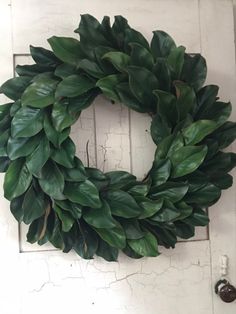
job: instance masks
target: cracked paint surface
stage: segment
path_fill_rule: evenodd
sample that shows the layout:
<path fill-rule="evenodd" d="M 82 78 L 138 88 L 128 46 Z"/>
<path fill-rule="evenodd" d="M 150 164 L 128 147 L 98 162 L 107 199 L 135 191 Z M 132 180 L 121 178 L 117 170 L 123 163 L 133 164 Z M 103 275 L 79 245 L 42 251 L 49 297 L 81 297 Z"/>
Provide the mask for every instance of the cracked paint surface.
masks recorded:
<path fill-rule="evenodd" d="M 39 313 L 45 310 L 45 303 L 49 304 L 47 311 L 51 309 L 55 312 L 63 313 L 63 311 L 73 310 L 76 306 L 81 309 L 87 314 L 94 313 L 127 313 L 131 314 L 156 313 L 182 313 L 185 308 L 185 313 L 200 314 L 210 313 L 211 307 L 211 302 L 208 296 L 211 290 L 209 243 L 205 242 L 183 243 L 178 244 L 176 249 L 170 251 L 164 250 L 158 258 L 144 258 L 140 260 L 133 260 L 121 254 L 118 262 L 107 263 L 102 258 L 97 258 L 87 261 L 81 259 L 73 253 L 65 254 L 58 252 L 50 252 L 24 253 L 19 256 L 19 264 L 23 275 L 27 273 L 27 277 L 22 278 L 21 297 L 21 306 L 26 314 L 30 312 L 34 303 L 38 304 L 34 312 Z M 192 307 L 193 300 L 199 304 L 197 308 Z M 59 301 L 66 299 L 68 303 Z M 41 304 L 39 300 L 45 300 Z"/>

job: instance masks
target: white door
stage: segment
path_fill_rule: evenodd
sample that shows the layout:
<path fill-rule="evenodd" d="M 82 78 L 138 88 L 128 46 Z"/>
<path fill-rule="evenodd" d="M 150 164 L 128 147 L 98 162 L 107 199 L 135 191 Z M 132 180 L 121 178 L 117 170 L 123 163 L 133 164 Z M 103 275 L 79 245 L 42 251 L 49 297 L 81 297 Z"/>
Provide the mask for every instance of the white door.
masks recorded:
<path fill-rule="evenodd" d="M 19 226 L 9 212 L 9 203 L 3 197 L 3 190 L 0 188 L 0 253 L 0 314 L 74 313 L 95 314 L 152 314 L 157 313 L 174 314 L 236 314 L 236 302 L 229 304 L 223 303 L 214 293 L 214 284 L 220 277 L 220 256 L 226 254 L 229 258 L 229 279 L 236 285 L 236 203 L 235 186 L 225 192 L 218 204 L 209 210 L 211 224 L 209 229 L 199 228 L 194 239 L 184 242 L 179 242 L 175 250 L 162 250 L 162 255 L 157 258 L 144 258 L 140 260 L 133 260 L 121 255 L 118 263 L 108 263 L 99 258 L 88 261 L 83 260 L 74 253 L 64 254 L 49 247 L 38 247 L 27 244 L 25 240 L 25 226 Z M 46 39 L 53 35 L 64 36 L 74 36 L 73 31 L 77 26 L 82 13 L 89 13 L 100 19 L 105 15 L 113 16 L 120 14 L 126 17 L 131 25 L 150 39 L 152 30 L 163 29 L 175 38 L 177 43 L 186 46 L 188 52 L 200 52 L 206 57 L 208 65 L 208 83 L 220 85 L 220 94 L 224 100 L 231 100 L 234 106 L 231 119 L 236 121 L 235 63 L 233 9 L 231 0 L 100 0 L 44 0 L 0 0 L 0 84 L 14 74 L 14 64 L 30 63 L 28 44 L 47 47 Z M 131 171 L 140 178 L 151 165 L 153 148 L 149 134 L 145 131 L 149 126 L 149 118 L 134 112 L 130 112 L 121 105 L 110 106 L 101 96 L 90 109 L 85 111 L 73 130 L 73 138 L 76 142 L 80 133 L 78 153 L 82 160 L 86 161 L 86 143 L 89 139 L 90 164 L 105 170 L 120 169 Z M 231 150 L 236 149 L 232 144 Z M 147 150 L 151 151 L 147 157 Z M 5 101 L 2 96 L 1 102 Z"/>

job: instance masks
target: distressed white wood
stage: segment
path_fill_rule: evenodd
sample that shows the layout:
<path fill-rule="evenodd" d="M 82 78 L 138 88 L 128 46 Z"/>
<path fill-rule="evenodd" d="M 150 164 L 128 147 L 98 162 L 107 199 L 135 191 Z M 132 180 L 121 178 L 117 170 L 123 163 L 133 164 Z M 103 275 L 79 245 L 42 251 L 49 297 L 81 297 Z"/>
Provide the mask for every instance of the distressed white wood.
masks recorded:
<path fill-rule="evenodd" d="M 112 313 L 119 314 L 152 314 L 161 313 L 170 314 L 175 313 L 180 314 L 184 313 L 193 314 L 212 314 L 210 292 L 211 286 L 209 250 L 209 241 L 189 243 L 180 243 L 175 250 L 163 250 L 163 254 L 157 258 L 145 258 L 141 260 L 133 260 L 122 255 L 118 263 L 108 263 L 99 258 L 89 261 L 82 260 L 72 253 L 62 255 L 58 252 L 22 253 L 19 260 L 21 272 L 21 305 L 19 313 L 30 314 L 33 307 L 35 314 L 52 312 L 61 314 L 67 312 L 78 310 L 87 314 L 108 314 Z"/>
<path fill-rule="evenodd" d="M 235 88 L 236 84 L 235 73 L 235 57 L 233 7 L 232 1 L 228 0 L 206 1 L 202 0 L 200 3 L 201 29 L 201 33 L 202 51 L 208 62 L 208 81 L 216 84 L 220 86 L 220 95 L 224 101 L 232 101 L 233 109 L 231 120 L 236 121 L 236 99 Z M 229 259 L 229 272 L 228 277 L 233 284 L 236 285 L 236 192 L 235 182 L 232 188 L 224 192 L 219 202 L 209 209 L 209 213 L 211 221 L 209 228 L 210 234 L 211 253 L 212 263 L 212 277 L 213 285 L 220 277 L 220 259 L 221 255 L 227 255 Z M 213 292 L 213 296 L 214 314 L 219 314 L 223 313 L 232 314 L 236 312 L 236 303 L 228 304 L 223 303 Z M 235 142 L 228 150 L 236 152 Z M 236 181 L 236 171 L 234 170 L 232 173 Z"/>
<path fill-rule="evenodd" d="M 152 31 L 158 29 L 163 29 L 175 38 L 177 43 L 189 47 L 190 51 L 196 52 L 200 51 L 199 39 L 198 10 L 198 0 L 150 0 L 146 1 L 140 0 L 132 0 L 128 1 L 122 0 L 95 0 L 91 1 L 77 0 L 70 1 L 58 0 L 49 0 L 45 1 L 35 0 L 12 0 L 13 8 L 12 12 L 13 16 L 13 41 L 14 53 L 20 54 L 28 51 L 29 44 L 43 46 L 47 45 L 46 39 L 56 34 L 63 36 L 73 36 L 72 32 L 77 26 L 79 22 L 79 15 L 89 13 L 95 16 L 99 19 L 102 19 L 104 15 L 114 16 L 115 15 L 122 15 L 128 18 L 130 25 L 135 28 L 139 29 L 146 37 L 150 39 L 152 35 Z"/>
<path fill-rule="evenodd" d="M 110 171 L 117 170 L 130 171 L 130 149 L 129 126 L 129 118 L 128 109 L 123 105 L 117 103 L 113 104 L 103 96 L 99 96 L 96 100 L 94 105 L 95 111 L 96 138 L 97 158 L 97 167 L 105 172 Z"/>

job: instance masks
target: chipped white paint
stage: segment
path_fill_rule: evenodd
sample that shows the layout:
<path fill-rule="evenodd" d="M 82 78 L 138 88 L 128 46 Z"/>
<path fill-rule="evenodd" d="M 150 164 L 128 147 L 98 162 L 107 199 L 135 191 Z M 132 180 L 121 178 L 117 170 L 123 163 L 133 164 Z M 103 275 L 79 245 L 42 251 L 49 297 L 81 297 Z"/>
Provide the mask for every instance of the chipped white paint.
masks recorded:
<path fill-rule="evenodd" d="M 206 228 L 198 228 L 195 241 L 179 242 L 175 250 L 162 250 L 162 254 L 159 258 L 130 259 L 121 254 L 118 263 L 108 263 L 99 258 L 89 261 L 83 260 L 73 253 L 66 254 L 53 250 L 49 245 L 41 248 L 27 244 L 25 240 L 25 227 L 20 229 L 20 246 L 18 242 L 18 226 L 9 212 L 9 204 L 3 197 L 3 192 L 0 188 L 0 247 L 1 251 L 0 270 L 0 314 L 22 314 L 61 313 L 80 311 L 86 314 L 98 313 L 135 314 L 173 313 L 208 314 L 235 313 L 236 304 L 224 304 L 212 293 L 214 284 L 220 275 L 219 257 L 225 253 L 229 258 L 229 276 L 236 284 L 236 247 L 227 243 L 235 243 L 236 238 L 235 187 L 224 193 L 219 204 L 210 209 L 211 223 L 209 241 Z M 13 71 L 13 52 L 16 56 L 15 63 L 30 63 L 28 47 L 29 43 L 47 47 L 45 39 L 55 34 L 69 36 L 73 36 L 72 32 L 79 20 L 79 14 L 90 13 L 99 18 L 106 14 L 110 16 L 120 14 L 126 16 L 133 27 L 138 29 L 150 39 L 152 30 L 157 28 L 166 30 L 176 39 L 177 43 L 187 46 L 189 52 L 202 52 L 207 57 L 209 73 L 208 80 L 221 86 L 222 97 L 236 103 L 234 90 L 235 86 L 235 68 L 232 7 L 231 0 L 129 0 L 95 0 L 91 1 L 75 0 L 68 1 L 58 0 L 0 0 L 0 37 L 2 45 L 0 47 L 0 83 L 11 76 Z M 96 166 L 105 171 L 120 169 L 131 171 L 141 179 L 151 166 L 154 148 L 149 135 L 150 117 L 130 111 L 120 104 L 113 105 L 100 95 L 91 107 L 84 111 L 72 130 L 71 136 L 77 145 L 77 155 L 87 164 L 86 144 L 88 143 L 90 166 Z"/>

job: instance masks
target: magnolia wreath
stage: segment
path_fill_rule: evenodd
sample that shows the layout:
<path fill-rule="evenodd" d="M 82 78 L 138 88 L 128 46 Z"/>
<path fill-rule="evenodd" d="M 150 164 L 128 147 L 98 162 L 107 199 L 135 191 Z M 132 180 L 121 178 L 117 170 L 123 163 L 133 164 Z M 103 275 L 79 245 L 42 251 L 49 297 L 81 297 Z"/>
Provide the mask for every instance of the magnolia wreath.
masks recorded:
<path fill-rule="evenodd" d="M 218 86 L 212 85 L 203 86 L 207 72 L 205 59 L 199 54 L 187 54 L 183 46 L 177 47 L 173 39 L 164 31 L 154 31 L 150 45 L 141 33 L 131 28 L 123 16 L 115 16 L 113 26 L 106 15 L 100 24 L 92 15 L 81 15 L 79 27 L 74 32 L 79 33 L 80 39 L 53 36 L 48 41 L 53 51 L 31 46 L 30 51 L 35 64 L 29 65 L 17 65 L 16 70 L 18 76 L 8 80 L 1 87 L 1 92 L 13 101 L 0 106 L 0 171 L 6 172 L 4 182 L 4 195 L 10 202 L 10 209 L 16 220 L 29 225 L 27 241 L 41 245 L 47 242 L 66 253 L 73 249 L 83 258 L 90 259 L 96 254 L 109 261 L 117 260 L 119 249 L 132 258 L 158 255 L 158 245 L 174 249 L 178 237 L 185 239 L 192 237 L 196 226 L 206 226 L 209 222 L 206 208 L 218 201 L 222 190 L 232 186 L 232 176 L 228 173 L 236 164 L 236 154 L 221 151 L 236 139 L 236 123 L 228 121 L 231 111 L 231 104 L 219 101 Z M 119 102 L 131 109 L 151 116 L 150 134 L 157 147 L 151 169 L 141 182 L 133 174 L 123 171 L 113 171 L 105 173 L 96 168 L 86 167 L 76 155 L 75 146 L 70 137 L 70 128 L 77 120 L 84 109 L 91 105 L 98 94 L 103 94 L 113 102 Z"/>

